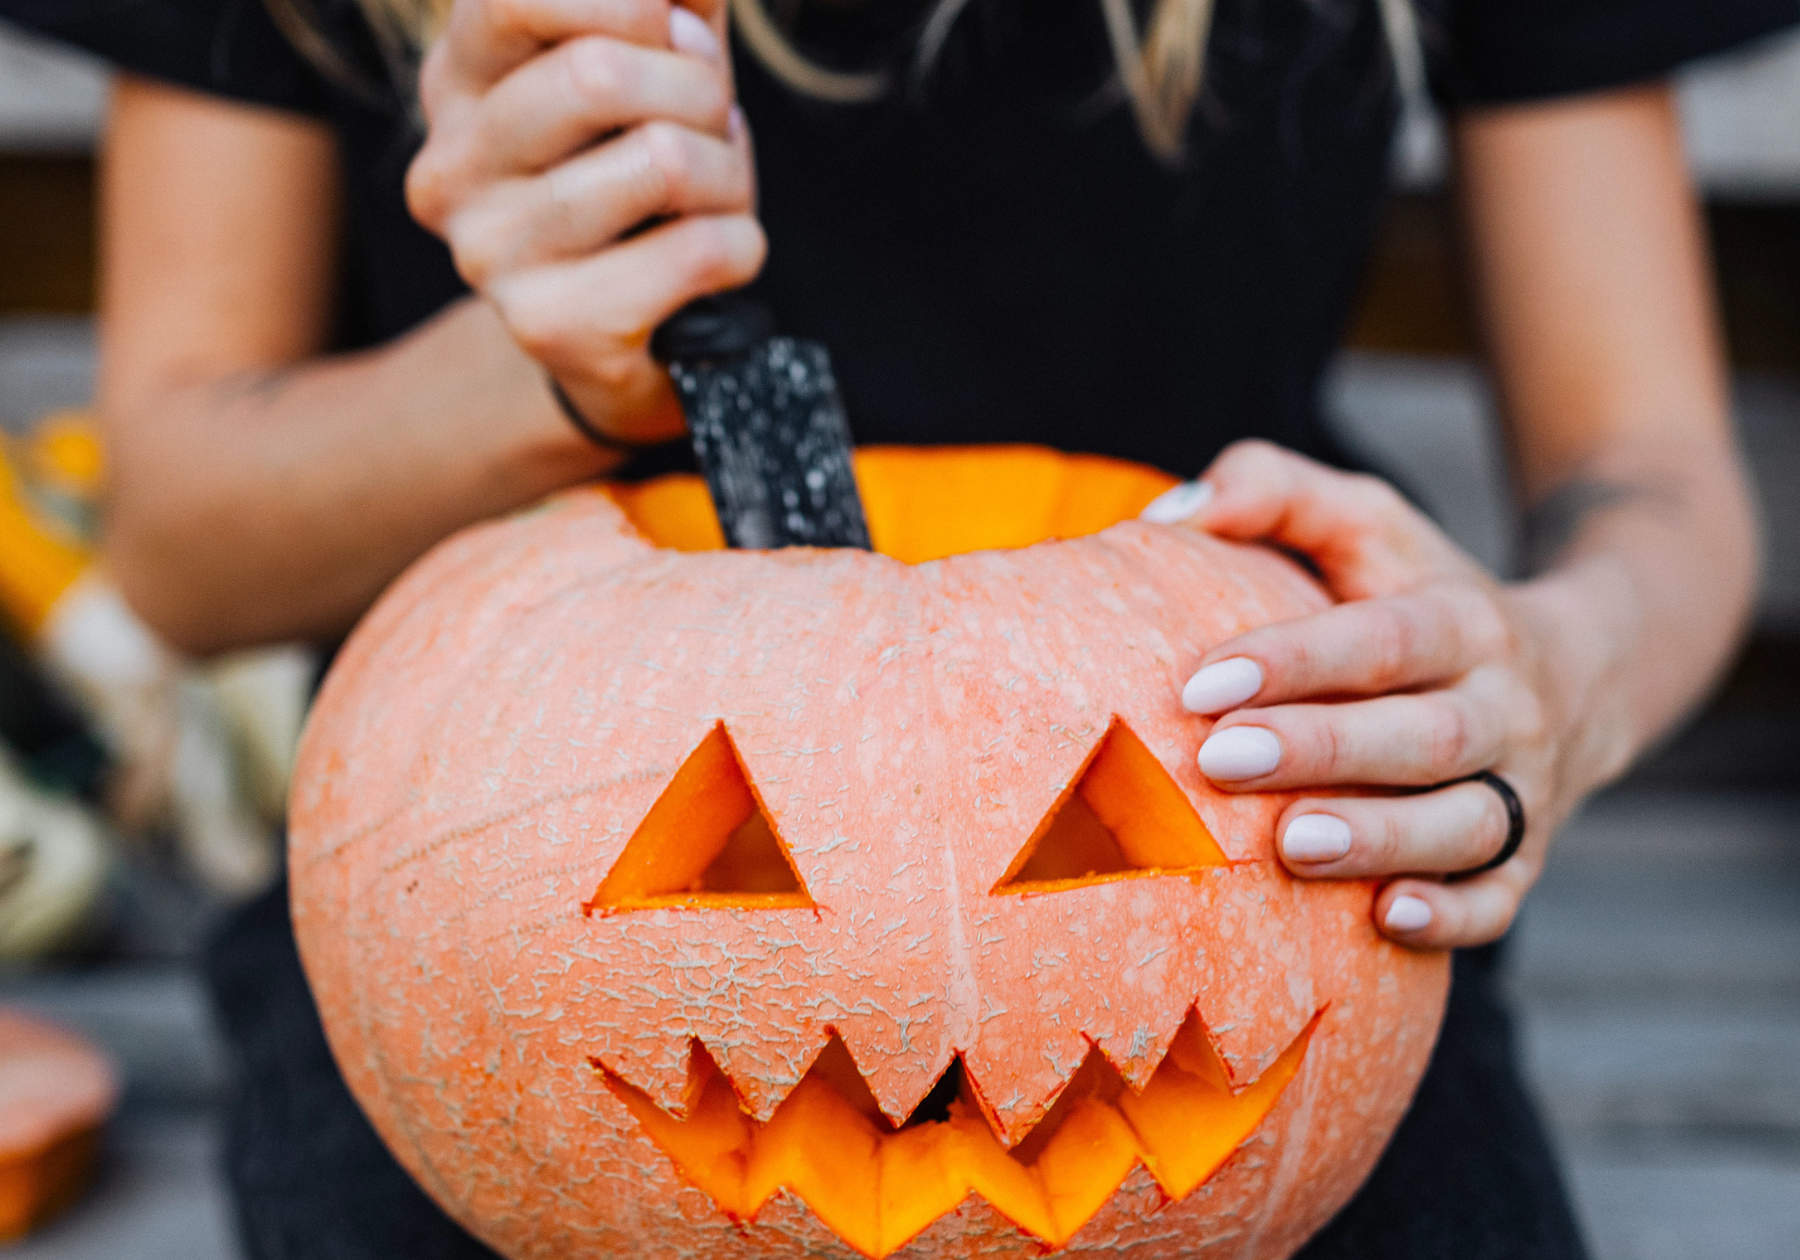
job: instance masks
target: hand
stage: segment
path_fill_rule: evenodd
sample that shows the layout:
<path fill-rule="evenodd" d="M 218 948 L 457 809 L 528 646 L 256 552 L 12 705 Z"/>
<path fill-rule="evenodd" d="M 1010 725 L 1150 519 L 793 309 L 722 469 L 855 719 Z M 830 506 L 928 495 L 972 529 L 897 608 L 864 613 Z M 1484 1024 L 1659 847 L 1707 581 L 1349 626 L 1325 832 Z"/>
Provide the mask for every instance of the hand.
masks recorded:
<path fill-rule="evenodd" d="M 680 432 L 679 409 L 666 375 L 646 352 L 652 330 L 688 300 L 748 283 L 759 269 L 767 246 L 753 211 L 754 179 L 747 131 L 735 106 L 724 44 L 724 0 L 693 0 L 673 9 L 666 0 L 456 0 L 446 30 L 424 59 L 420 88 L 429 133 L 407 176 L 407 202 L 416 219 L 447 241 L 461 276 L 496 307 L 515 341 L 550 372 L 596 430 L 629 441 L 654 441 Z"/>
<path fill-rule="evenodd" d="M 1555 825 L 1574 805 L 1560 798 L 1557 770 L 1564 740 L 1541 661 L 1554 649 L 1523 588 L 1501 585 L 1383 480 L 1336 471 L 1266 443 L 1245 441 L 1226 450 L 1198 482 L 1179 487 L 1145 511 L 1148 520 L 1185 520 L 1222 537 L 1275 543 L 1309 558 L 1340 603 L 1324 612 L 1252 630 L 1213 647 L 1182 691 L 1191 712 L 1222 715 L 1199 750 L 1199 767 L 1216 785 L 1229 791 L 1298 790 L 1309 793 L 1285 810 L 1278 824 L 1278 850 L 1298 878 L 1387 878 L 1375 902 L 1375 923 L 1389 936 L 1410 946 L 1440 948 L 1471 946 L 1502 937 L 1542 867 Z M 1479 782 L 1435 787 L 1482 770 L 1499 773 L 1521 797 L 1529 830 L 1517 855 L 1491 871 L 1449 883 L 1440 878 L 1479 866 L 1499 852 L 1509 825 L 1500 794 Z M 1400 794 L 1329 795 L 1326 788 L 1350 786 L 1430 789 Z"/>

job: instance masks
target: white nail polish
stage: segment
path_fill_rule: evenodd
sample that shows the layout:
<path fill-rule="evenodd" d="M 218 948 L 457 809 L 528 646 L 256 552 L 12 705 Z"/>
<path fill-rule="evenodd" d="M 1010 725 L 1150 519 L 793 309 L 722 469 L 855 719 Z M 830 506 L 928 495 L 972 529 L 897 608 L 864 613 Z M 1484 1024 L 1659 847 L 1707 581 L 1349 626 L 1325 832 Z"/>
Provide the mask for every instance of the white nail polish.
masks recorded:
<path fill-rule="evenodd" d="M 1273 772 L 1279 764 L 1281 757 L 1281 743 L 1272 731 L 1258 727 L 1240 726 L 1217 731 L 1203 743 L 1198 754 L 1198 766 L 1210 779 L 1231 781 L 1257 778 Z"/>
<path fill-rule="evenodd" d="M 1196 672 L 1182 688 L 1182 704 L 1188 711 L 1200 714 L 1220 713 L 1244 703 L 1256 695 L 1263 688 L 1264 676 L 1260 664 L 1248 658 L 1233 657 L 1209 665 Z"/>
<path fill-rule="evenodd" d="M 1417 896 L 1399 895 L 1391 901 L 1384 920 L 1386 927 L 1390 930 L 1403 933 L 1415 932 L 1423 929 L 1431 923 L 1433 916 L 1430 904 Z"/>
<path fill-rule="evenodd" d="M 1204 508 L 1212 495 L 1211 486 L 1203 481 L 1189 481 L 1181 484 L 1161 494 L 1141 511 L 1140 518 L 1151 523 L 1172 524 L 1188 519 Z"/>
<path fill-rule="evenodd" d="M 669 20 L 670 45 L 676 51 L 710 61 L 720 60 L 723 51 L 719 39 L 707 22 L 691 10 L 678 6 L 671 8 Z"/>
<path fill-rule="evenodd" d="M 1352 837 L 1350 827 L 1343 819 L 1328 814 L 1303 814 L 1293 819 L 1284 830 L 1281 841 L 1282 853 L 1288 860 L 1305 863 L 1331 861 L 1344 857 L 1351 849 Z"/>

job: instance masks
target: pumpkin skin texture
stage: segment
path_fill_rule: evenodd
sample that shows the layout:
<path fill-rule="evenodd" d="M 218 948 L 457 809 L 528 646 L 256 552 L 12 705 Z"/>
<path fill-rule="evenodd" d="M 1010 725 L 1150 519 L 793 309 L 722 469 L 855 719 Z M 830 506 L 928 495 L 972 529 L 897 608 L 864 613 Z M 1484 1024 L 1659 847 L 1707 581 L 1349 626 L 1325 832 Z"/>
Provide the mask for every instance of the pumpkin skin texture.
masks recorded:
<path fill-rule="evenodd" d="M 1326 606 L 1318 585 L 1279 554 L 1130 518 L 1171 479 L 1133 465 L 1024 448 L 862 451 L 856 465 L 878 551 L 723 552 L 697 479 L 578 491 L 447 540 L 398 581 L 354 633 L 325 683 L 303 738 L 291 804 L 290 868 L 295 932 L 334 1053 L 353 1092 L 401 1163 L 453 1217 L 513 1260 L 598 1256 L 1103 1256 L 1275 1258 L 1292 1254 L 1361 1184 L 1410 1100 L 1442 1016 L 1449 962 L 1384 942 L 1371 923 L 1373 884 L 1293 881 L 1274 856 L 1274 824 L 1291 796 L 1217 792 L 1193 764 L 1207 724 L 1178 705 L 1184 670 L 1228 635 Z"/>

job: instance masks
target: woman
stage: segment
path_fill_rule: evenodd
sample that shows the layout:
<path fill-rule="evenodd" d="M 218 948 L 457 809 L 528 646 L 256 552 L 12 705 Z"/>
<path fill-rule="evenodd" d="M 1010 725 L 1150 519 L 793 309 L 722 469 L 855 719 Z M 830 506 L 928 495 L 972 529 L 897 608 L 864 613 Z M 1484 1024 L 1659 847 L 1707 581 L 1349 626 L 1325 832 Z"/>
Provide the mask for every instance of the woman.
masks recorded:
<path fill-rule="evenodd" d="M 1 0 L 8 10 L 124 64 L 106 143 L 102 406 L 112 457 L 110 560 L 136 605 L 169 638 L 195 651 L 343 631 L 405 564 L 450 530 L 586 478 L 650 465 L 639 449 L 680 432 L 667 380 L 645 353 L 649 331 L 691 297 L 755 281 L 790 330 L 827 337 L 862 441 L 1037 441 L 1207 472 L 1152 513 L 1306 554 L 1344 602 L 1325 614 L 1249 633 L 1195 662 L 1183 702 L 1220 720 L 1196 755 L 1225 789 L 1297 788 L 1311 794 L 1281 820 L 1283 858 L 1298 878 L 1384 878 L 1374 911 L 1382 931 L 1416 949 L 1461 949 L 1445 1031 L 1414 1108 L 1365 1190 L 1307 1249 L 1308 1257 L 1581 1255 L 1554 1165 L 1517 1080 L 1488 945 L 1506 933 L 1562 819 L 1693 705 L 1726 659 L 1752 595 L 1756 539 L 1733 441 L 1701 238 L 1664 74 L 1678 62 L 1792 21 L 1790 0 L 1733 0 L 1706 8 L 1618 0 L 1268 3 L 1155 0 L 1147 15 L 1121 0 L 733 4 L 737 57 L 726 55 L 724 0 L 455 0 L 327 0 L 304 12 L 287 0 L 149 0 L 136 6 Z M 1382 482 L 1345 471 L 1319 420 L 1318 380 L 1343 325 L 1378 209 L 1411 17 L 1448 105 L 1477 293 L 1534 544 L 1526 577 L 1505 583 L 1480 568 Z M 484 1254 L 413 1189 L 376 1143 L 335 1077 L 311 1015 L 277 894 L 231 925 L 213 956 L 221 1009 L 247 1066 L 230 1152 L 244 1235 L 255 1256 L 456 1257 Z M 1373 800 L 1332 795 L 1358 783 L 1431 789 Z"/>

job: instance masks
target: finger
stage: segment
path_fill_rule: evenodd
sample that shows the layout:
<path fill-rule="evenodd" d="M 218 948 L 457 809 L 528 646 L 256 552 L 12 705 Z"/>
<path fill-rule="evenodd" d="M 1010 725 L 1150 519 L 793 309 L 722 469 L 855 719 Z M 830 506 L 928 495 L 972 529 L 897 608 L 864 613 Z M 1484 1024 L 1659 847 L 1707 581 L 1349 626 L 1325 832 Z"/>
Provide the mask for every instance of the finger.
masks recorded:
<path fill-rule="evenodd" d="M 1268 705 L 1308 697 L 1381 694 L 1451 679 L 1499 653 L 1507 637 L 1506 622 L 1484 589 L 1471 583 L 1441 583 L 1411 594 L 1351 602 L 1306 617 L 1253 629 L 1213 648 L 1182 690 L 1183 706 L 1196 713 L 1218 713 L 1246 704 Z"/>
<path fill-rule="evenodd" d="M 1385 887 L 1374 901 L 1375 925 L 1391 939 L 1414 948 L 1443 949 L 1475 947 L 1498 940 L 1510 930 L 1524 896 L 1536 874 L 1530 863 L 1516 858 L 1501 868 L 1455 884 L 1413 879 L 1396 880 Z"/>
<path fill-rule="evenodd" d="M 1399 796 L 1302 800 L 1287 808 L 1278 826 L 1278 847 L 1284 862 L 1294 875 L 1310 878 L 1359 878 L 1414 874 L 1449 874 L 1474 869 L 1499 853 L 1509 833 L 1509 817 L 1497 792 L 1479 783 L 1463 783 L 1423 793 Z"/>
<path fill-rule="evenodd" d="M 463 278 L 478 290 L 498 275 L 552 261 L 590 254 L 651 219 L 689 214 L 746 211 L 752 207 L 753 179 L 747 147 L 670 123 L 650 122 L 537 176 L 503 182 L 492 193 L 451 218 L 446 232 Z"/>
<path fill-rule="evenodd" d="M 1343 784 L 1428 787 L 1496 764 L 1506 743 L 1506 713 L 1488 699 L 1461 685 L 1453 688 L 1336 704 L 1292 704 L 1235 713 L 1220 721 L 1198 751 L 1198 766 L 1214 783 L 1231 790 L 1265 790 Z"/>
<path fill-rule="evenodd" d="M 1299 551 L 1315 562 L 1333 590 L 1343 598 L 1357 599 L 1398 592 L 1435 573 L 1465 573 L 1473 564 L 1423 515 L 1386 482 L 1370 475 L 1342 472 L 1264 441 L 1245 441 L 1228 446 L 1201 478 L 1212 490 L 1189 519 L 1212 534 L 1245 541 L 1267 541 Z"/>
<path fill-rule="evenodd" d="M 645 46 L 664 45 L 668 40 L 671 7 L 667 0 L 457 0 L 451 11 L 441 44 L 449 62 L 468 85 L 478 89 L 496 82 L 555 43 L 587 35 L 607 35 Z M 683 6 L 699 11 L 701 4 Z"/>
<path fill-rule="evenodd" d="M 553 371 L 582 375 L 595 363 L 613 357 L 621 346 L 646 346 L 653 330 L 678 308 L 695 298 L 748 284 L 762 264 L 767 245 L 760 226 L 751 215 L 685 215 L 581 261 L 548 265 L 509 275 L 489 289 L 515 340 L 531 355 Z"/>
<path fill-rule="evenodd" d="M 663 120 L 726 138 L 730 129 L 731 89 L 722 67 L 683 53 L 640 47 L 607 37 L 571 40 L 520 67 L 489 92 L 480 104 L 460 162 L 471 173 L 509 174 L 543 170 L 608 133 L 652 120 Z"/>

